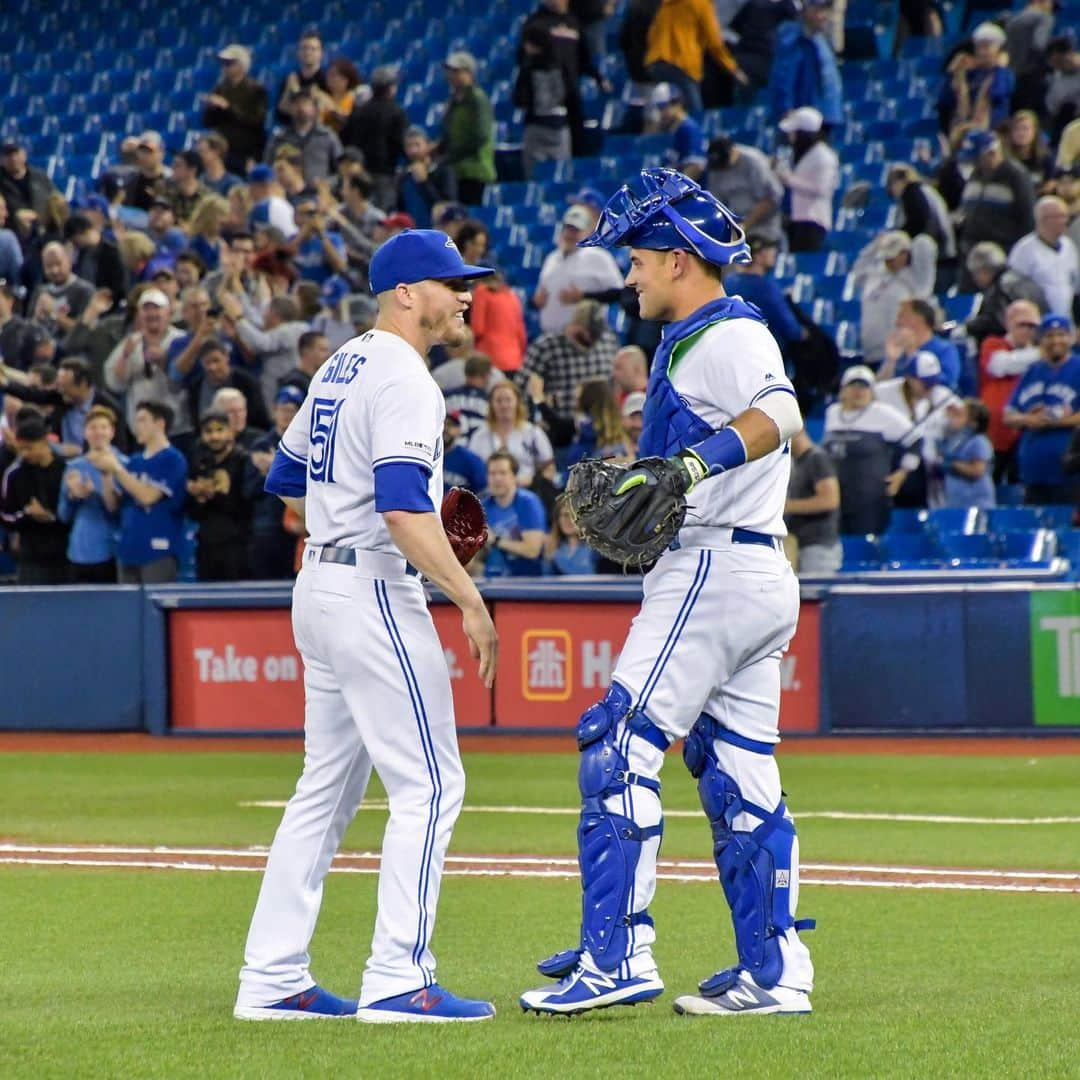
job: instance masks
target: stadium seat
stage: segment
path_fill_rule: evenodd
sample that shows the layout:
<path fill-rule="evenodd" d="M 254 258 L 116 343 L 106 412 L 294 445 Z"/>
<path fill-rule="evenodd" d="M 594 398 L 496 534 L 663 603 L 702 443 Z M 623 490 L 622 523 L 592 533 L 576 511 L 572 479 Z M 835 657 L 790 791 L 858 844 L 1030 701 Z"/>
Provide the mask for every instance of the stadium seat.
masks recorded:
<path fill-rule="evenodd" d="M 1008 566 L 1019 569 L 1041 569 L 1048 568 L 1057 551 L 1057 539 L 1053 532 L 1043 529 L 1006 532 L 998 538 L 1000 554 Z"/>
<path fill-rule="evenodd" d="M 841 570 L 845 572 L 880 570 L 881 558 L 876 539 L 869 535 L 843 535 L 841 539 L 843 551 L 843 561 Z"/>
<path fill-rule="evenodd" d="M 929 510 L 926 523 L 930 530 L 938 535 L 955 534 L 969 535 L 985 533 L 987 522 L 985 513 L 976 507 L 946 507 Z"/>
<path fill-rule="evenodd" d="M 1040 508 L 1028 506 L 999 506 L 988 511 L 988 529 L 991 533 L 1000 534 L 1025 530 L 1033 530 L 1041 527 Z"/>
<path fill-rule="evenodd" d="M 1021 484 L 1010 484 L 1006 483 L 997 485 L 996 490 L 996 501 L 998 506 L 1019 506 L 1023 504 L 1024 498 L 1024 486 Z"/>
<path fill-rule="evenodd" d="M 990 567 L 997 565 L 999 561 L 997 552 L 993 539 L 985 533 L 972 534 L 968 533 L 944 532 L 937 537 L 939 547 L 949 565 L 955 568 L 974 568 L 980 566 Z"/>
<path fill-rule="evenodd" d="M 897 508 L 892 510 L 886 535 L 909 534 L 922 534 L 925 530 L 925 524 L 929 513 L 925 510 L 906 508 Z"/>
<path fill-rule="evenodd" d="M 1037 508 L 1039 521 L 1044 528 L 1056 531 L 1069 529 L 1073 523 L 1077 508 L 1070 504 L 1052 504 L 1042 506 Z"/>
<path fill-rule="evenodd" d="M 934 538 L 923 532 L 889 533 L 881 541 L 885 569 L 935 568 L 941 565 L 940 553 Z"/>

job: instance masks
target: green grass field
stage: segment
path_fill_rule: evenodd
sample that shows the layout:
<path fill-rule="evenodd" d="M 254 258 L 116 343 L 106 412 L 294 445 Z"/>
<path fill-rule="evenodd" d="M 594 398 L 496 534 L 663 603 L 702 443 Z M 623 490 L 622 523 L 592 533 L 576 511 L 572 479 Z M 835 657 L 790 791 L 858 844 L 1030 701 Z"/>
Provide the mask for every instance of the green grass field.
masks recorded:
<path fill-rule="evenodd" d="M 526 1017 L 516 1008 L 517 993 L 539 981 L 532 964 L 576 937 L 578 891 L 573 881 L 446 877 L 435 939 L 440 978 L 460 993 L 492 996 L 500 1014 L 491 1024 L 383 1029 L 351 1024 L 242 1025 L 230 1019 L 245 931 L 260 875 L 0 866 L 5 1006 L 0 1015 L 0 1078 L 87 1077 L 676 1077 L 721 1074 L 770 1077 L 1064 1077 L 1080 1075 L 1075 1027 L 1080 895 L 805 886 L 800 911 L 820 920 L 810 939 L 818 975 L 811 1017 L 709 1021 L 676 1017 L 669 1003 L 733 957 L 726 911 L 716 884 L 661 882 L 653 909 L 660 937 L 656 950 L 668 991 L 654 1006 L 611 1010 L 572 1020 Z M 223 846 L 269 844 L 281 810 L 239 804 L 287 798 L 299 766 L 296 754 L 0 754 L 0 832 L 6 841 Z M 1080 817 L 1080 757 L 1041 758 L 1034 742 L 1031 757 L 781 756 L 791 810 L 933 814 L 991 818 Z M 1006 825 L 807 819 L 799 826 L 804 862 L 1080 871 L 1080 824 Z M 353 993 L 368 950 L 374 910 L 375 877 L 332 874 L 313 948 L 317 978 L 338 993 Z M 576 806 L 575 760 L 572 755 L 469 755 L 469 806 Z M 573 853 L 574 816 L 464 813 L 454 836 L 455 853 Z M 708 858 L 708 830 L 702 819 L 674 817 L 668 820 L 663 855 Z M 664 802 L 672 810 L 694 810 L 697 796 L 680 762 L 670 760 Z M 362 810 L 345 843 L 354 851 L 376 847 L 386 813 Z"/>

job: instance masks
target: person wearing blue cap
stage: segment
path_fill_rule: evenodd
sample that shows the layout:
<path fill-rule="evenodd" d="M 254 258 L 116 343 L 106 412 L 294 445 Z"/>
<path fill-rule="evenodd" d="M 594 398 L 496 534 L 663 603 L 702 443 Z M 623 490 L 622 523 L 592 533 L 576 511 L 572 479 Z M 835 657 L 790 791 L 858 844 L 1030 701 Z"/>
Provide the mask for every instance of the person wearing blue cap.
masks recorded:
<path fill-rule="evenodd" d="M 1063 461 L 1074 430 L 1080 428 L 1080 357 L 1071 351 L 1076 340 L 1072 322 L 1064 315 L 1050 314 L 1043 317 L 1039 327 L 1040 358 L 1028 368 L 1015 388 L 1003 414 L 1005 424 L 1021 431 L 1018 453 L 1019 477 L 1025 488 L 1025 503 L 1036 505 L 1073 503 L 1077 489 L 1076 481 L 1065 473 Z"/>
<path fill-rule="evenodd" d="M 669 164 L 694 180 L 699 181 L 704 173 L 708 162 L 708 142 L 701 126 L 687 111 L 680 88 L 674 83 L 660 83 L 651 91 L 650 104 L 658 111 L 660 129 L 671 134 L 673 143 L 667 153 Z"/>
<path fill-rule="evenodd" d="M 305 669 L 305 769 L 275 837 L 248 937 L 234 1017 L 253 1020 L 355 1019 L 373 1023 L 467 1022 L 490 1019 L 496 1011 L 490 1002 L 460 998 L 436 981 L 432 940 L 445 853 L 465 794 L 449 675 L 418 575 L 423 574 L 457 606 L 483 683 L 491 689 L 497 652 L 495 630 L 482 598 L 447 538 L 442 522 L 445 403 L 424 359 L 433 344 L 462 345 L 470 279 L 488 275 L 490 268 L 466 264 L 451 239 L 439 231 L 406 229 L 385 242 L 372 257 L 369 277 L 380 308 L 376 325 L 335 352 L 313 378 L 309 392 L 279 442 L 264 485 L 304 519 L 309 534 L 293 596 L 293 626 Z M 338 997 L 318 985 L 310 971 L 309 949 L 331 860 L 364 795 L 373 768 L 389 796 L 390 814 L 383 841 L 374 937 L 358 999 Z"/>

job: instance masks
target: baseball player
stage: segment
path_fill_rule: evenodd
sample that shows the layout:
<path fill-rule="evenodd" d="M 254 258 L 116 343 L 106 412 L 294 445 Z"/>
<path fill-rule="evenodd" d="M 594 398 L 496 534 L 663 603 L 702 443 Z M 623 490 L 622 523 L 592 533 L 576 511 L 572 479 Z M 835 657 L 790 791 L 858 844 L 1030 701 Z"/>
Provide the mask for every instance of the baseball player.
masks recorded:
<path fill-rule="evenodd" d="M 664 989 L 652 951 L 656 933 L 649 912 L 663 827 L 659 775 L 665 752 L 676 739 L 685 739 L 684 755 L 711 826 L 720 879 L 732 916 L 738 962 L 701 982 L 698 994 L 677 998 L 676 1013 L 713 1016 L 809 1012 L 813 968 L 795 918 L 798 889 L 798 844 L 773 754 L 779 736 L 780 658 L 795 630 L 799 603 L 797 581 L 782 551 L 783 513 L 790 466 L 787 443 L 803 423 L 776 343 L 756 308 L 724 293 L 720 268 L 750 258 L 744 232 L 728 209 L 682 173 L 663 169 L 642 172 L 646 195 L 640 199 L 625 187 L 610 200 L 586 245 L 631 247 L 627 284 L 637 291 L 641 318 L 667 323 L 650 372 L 638 461 L 614 478 L 612 500 L 673 485 L 687 495 L 688 511 L 676 539 L 644 579 L 644 597 L 603 698 L 584 712 L 577 728 L 582 809 L 578 833 L 583 898 L 580 945 L 540 962 L 540 973 L 559 981 L 521 995 L 523 1009 L 562 1015 L 655 999 Z"/>
<path fill-rule="evenodd" d="M 466 281 L 492 271 L 464 263 L 454 243 L 441 232 L 409 229 L 386 242 L 371 259 L 370 282 L 380 309 L 374 329 L 347 342 L 317 371 L 303 405 L 281 439 L 265 485 L 304 518 L 310 536 L 293 594 L 293 631 L 305 668 L 305 759 L 303 772 L 273 842 L 248 937 L 234 1015 L 240 1019 L 273 1020 L 354 1017 L 369 1023 L 479 1021 L 495 1015 L 490 1002 L 461 999 L 436 982 L 431 947 L 445 852 L 464 797 L 464 777 L 457 745 L 449 675 L 418 573 L 433 581 L 462 611 L 463 625 L 485 686 L 491 687 L 496 659 L 495 629 L 476 588 L 451 548 L 441 522 L 443 399 L 423 360 L 432 344 L 458 345 L 465 335 L 463 315 L 471 300 Z M 389 797 L 390 815 L 383 841 L 374 939 L 357 1000 L 338 997 L 318 986 L 309 969 L 309 944 L 318 916 L 324 879 L 342 837 L 361 802 L 372 768 L 376 769 Z"/>

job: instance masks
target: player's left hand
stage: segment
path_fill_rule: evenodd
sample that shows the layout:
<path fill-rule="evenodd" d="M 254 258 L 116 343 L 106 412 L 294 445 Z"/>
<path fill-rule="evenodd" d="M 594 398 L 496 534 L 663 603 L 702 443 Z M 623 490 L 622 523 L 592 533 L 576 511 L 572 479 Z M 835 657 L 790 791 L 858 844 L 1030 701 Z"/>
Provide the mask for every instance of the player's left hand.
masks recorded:
<path fill-rule="evenodd" d="M 497 660 L 498 644 L 496 631 L 486 606 L 482 602 L 477 606 L 468 608 L 463 611 L 462 620 L 463 629 L 468 640 L 471 655 L 479 661 L 478 676 L 486 688 L 490 689 L 493 684 Z"/>
<path fill-rule="evenodd" d="M 703 462 L 692 452 L 688 451 L 665 459 L 649 458 L 636 462 L 612 483 L 612 493 L 615 497 L 630 493 L 633 489 L 643 486 L 647 489 L 658 488 L 673 488 L 687 494 L 707 472 Z"/>

